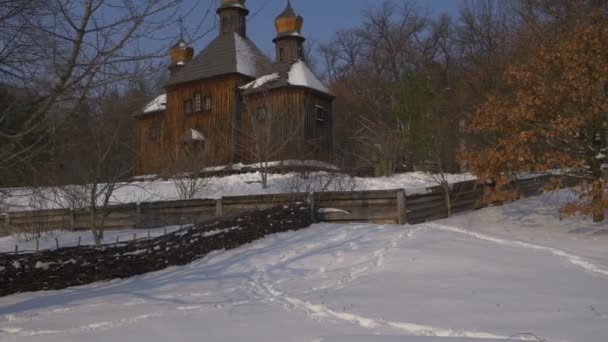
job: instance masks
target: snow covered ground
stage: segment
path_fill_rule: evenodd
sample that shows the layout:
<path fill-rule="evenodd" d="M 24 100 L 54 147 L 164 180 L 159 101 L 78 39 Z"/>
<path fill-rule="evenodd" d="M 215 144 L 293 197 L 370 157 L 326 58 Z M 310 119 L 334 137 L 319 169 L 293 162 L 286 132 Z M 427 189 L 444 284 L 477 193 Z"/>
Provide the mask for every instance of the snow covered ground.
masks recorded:
<path fill-rule="evenodd" d="M 52 231 L 41 236 L 38 240 L 38 250 L 51 250 L 56 249 L 58 243 L 60 248 L 75 246 L 80 242 L 80 246 L 89 245 L 94 245 L 94 241 L 91 232 L 86 231 Z M 135 239 L 147 238 L 149 233 L 151 238 L 157 237 L 167 233 L 171 233 L 182 228 L 182 226 L 171 226 L 162 228 L 146 230 L 142 229 L 105 230 L 102 244 L 111 244 L 117 241 L 122 242 Z M 36 240 L 19 234 L 0 237 L 0 253 L 14 252 L 16 244 L 21 252 L 27 251 L 32 252 L 36 250 Z"/>
<path fill-rule="evenodd" d="M 310 188 L 315 189 L 326 183 L 332 184 L 326 190 L 340 190 L 344 191 L 363 190 L 405 189 L 411 192 L 419 192 L 437 184 L 429 174 L 418 172 L 399 174 L 389 177 L 367 178 L 339 178 L 329 182 L 327 178 L 327 173 L 321 172 L 312 174 L 310 179 L 299 178 L 295 173 L 281 174 L 273 174 L 269 176 L 269 185 L 268 189 L 263 189 L 261 183 L 261 177 L 259 173 L 252 173 L 210 178 L 206 184 L 197 195 L 198 198 L 219 198 L 223 196 L 231 196 L 257 194 L 269 194 L 302 191 Z M 115 191 L 112 203 L 125 203 L 172 200 L 179 199 L 174 181 L 141 181 L 122 185 Z M 4 210 L 15 211 L 39 208 L 49 208 L 70 207 L 69 203 L 61 198 L 54 195 L 56 193 L 50 189 L 39 189 L 34 196 L 30 189 L 10 189 L 10 195 L 4 202 L 4 209 L 0 200 L 0 212 Z M 473 179 L 471 174 L 455 174 L 448 177 L 450 182 L 456 182 Z"/>
<path fill-rule="evenodd" d="M 608 334 L 608 235 L 601 234 L 606 227 L 579 221 L 559 221 L 553 213 L 554 196 L 544 195 L 501 207 L 489 208 L 437 222 L 411 226 L 352 224 L 338 225 L 320 224 L 298 232 L 279 234 L 232 251 L 218 251 L 195 263 L 137 277 L 58 291 L 19 294 L 0 298 L 0 341 L 156 341 L 339 342 L 462 342 L 505 341 L 509 338 L 535 340 L 530 333 L 552 342 L 605 342 Z"/>

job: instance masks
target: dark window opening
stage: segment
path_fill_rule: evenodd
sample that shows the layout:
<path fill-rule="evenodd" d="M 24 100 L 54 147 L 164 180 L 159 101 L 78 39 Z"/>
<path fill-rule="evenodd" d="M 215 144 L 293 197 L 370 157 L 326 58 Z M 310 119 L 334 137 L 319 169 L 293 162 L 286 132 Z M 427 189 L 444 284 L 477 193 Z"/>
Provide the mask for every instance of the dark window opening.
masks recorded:
<path fill-rule="evenodd" d="M 202 108 L 201 95 L 200 93 L 195 93 L 194 95 L 193 93 L 194 111 L 197 112 L 201 112 Z"/>
<path fill-rule="evenodd" d="M 285 57 L 285 53 L 284 48 L 280 48 L 279 51 L 279 61 L 284 61 Z"/>
<path fill-rule="evenodd" d="M 226 17 L 225 16 L 222 20 L 222 33 L 227 33 L 228 31 L 228 27 L 229 19 Z"/>
<path fill-rule="evenodd" d="M 318 106 L 316 106 L 316 120 L 317 124 L 321 126 L 324 125 L 327 119 L 327 113 L 324 107 Z"/>
<path fill-rule="evenodd" d="M 212 97 L 210 96 L 206 96 L 204 97 L 203 98 L 203 104 L 202 102 L 203 111 L 211 111 L 212 109 Z"/>
<path fill-rule="evenodd" d="M 266 120 L 267 116 L 267 112 L 266 107 L 262 106 L 259 106 L 257 109 L 256 114 L 256 118 L 258 121 L 262 121 Z"/>
<path fill-rule="evenodd" d="M 192 114 L 193 110 L 192 104 L 192 100 L 188 100 L 184 101 L 184 108 L 185 114 Z"/>
<path fill-rule="evenodd" d="M 159 137 L 159 128 L 156 126 L 150 126 L 148 132 L 148 136 L 149 140 L 157 140 Z"/>

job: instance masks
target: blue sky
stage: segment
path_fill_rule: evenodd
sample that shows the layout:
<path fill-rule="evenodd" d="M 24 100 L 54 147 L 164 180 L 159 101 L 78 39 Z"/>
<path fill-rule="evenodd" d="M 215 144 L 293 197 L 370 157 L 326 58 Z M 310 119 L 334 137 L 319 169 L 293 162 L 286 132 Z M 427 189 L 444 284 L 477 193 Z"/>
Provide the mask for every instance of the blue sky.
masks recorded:
<path fill-rule="evenodd" d="M 326 41 L 339 29 L 356 26 L 361 20 L 362 12 L 368 7 L 381 4 L 381 0 L 291 0 L 293 7 L 304 19 L 304 25 L 303 32 L 304 36 L 318 42 Z M 272 56 L 274 49 L 272 41 L 275 35 L 274 22 L 275 17 L 282 12 L 286 5 L 287 0 L 247 0 L 246 5 L 251 12 L 248 24 L 248 35 L 262 51 Z M 445 12 L 454 16 L 458 15 L 459 0 L 417 0 L 417 5 L 421 8 L 426 8 L 434 15 Z M 193 28 L 197 23 L 197 15 L 189 15 L 185 24 Z M 207 43 L 208 38 L 195 44 L 197 54 Z M 209 38 L 215 37 L 216 33 L 212 33 Z M 397 2 L 406 0 L 394 0 Z"/>

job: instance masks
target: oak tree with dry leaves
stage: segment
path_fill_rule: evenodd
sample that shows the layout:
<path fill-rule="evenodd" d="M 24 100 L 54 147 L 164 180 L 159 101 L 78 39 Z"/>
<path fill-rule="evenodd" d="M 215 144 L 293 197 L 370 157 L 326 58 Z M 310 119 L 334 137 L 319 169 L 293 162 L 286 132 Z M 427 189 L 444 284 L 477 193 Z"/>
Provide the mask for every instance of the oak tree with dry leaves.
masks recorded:
<path fill-rule="evenodd" d="M 553 169 L 585 179 L 582 186 L 576 190 L 578 199 L 561 208 L 562 213 L 569 215 L 593 216 L 594 223 L 603 221 L 608 207 L 608 176 L 602 165 L 608 161 L 608 20 L 601 14 L 586 22 L 579 24 L 560 43 L 541 47 L 527 64 L 511 66 L 505 74 L 507 88 L 491 95 L 472 115 L 468 128 L 478 140 L 466 148 L 463 158 L 468 167 L 482 179 L 494 179 L 496 185 L 489 197 L 503 199 L 514 194 L 509 190 L 509 174 L 518 172 L 545 171 Z"/>

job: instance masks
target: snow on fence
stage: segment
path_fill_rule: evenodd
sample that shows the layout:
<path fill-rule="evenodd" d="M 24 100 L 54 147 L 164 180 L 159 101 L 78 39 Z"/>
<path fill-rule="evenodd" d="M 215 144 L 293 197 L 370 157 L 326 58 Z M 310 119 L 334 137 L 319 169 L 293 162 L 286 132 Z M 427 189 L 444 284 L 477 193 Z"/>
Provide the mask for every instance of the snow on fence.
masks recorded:
<path fill-rule="evenodd" d="M 358 222 L 400 224 L 408 223 L 413 224 L 448 217 L 446 197 L 441 187 L 431 187 L 424 193 L 407 194 L 403 189 L 390 190 L 340 192 L 323 192 L 308 194 L 297 193 L 224 197 L 217 200 L 190 200 L 138 203 L 110 206 L 104 223 L 105 229 L 120 229 L 131 228 L 146 229 L 174 225 L 181 225 L 199 222 L 226 215 L 232 215 L 258 209 L 266 209 L 278 204 L 307 201 L 313 204 L 315 216 L 313 219 L 325 222 Z M 87 230 L 89 223 L 89 212 L 85 209 L 73 210 L 67 209 L 17 212 L 4 213 L 4 219 L 0 221 L 0 235 L 23 232 L 34 234 L 52 230 Z M 475 181 L 466 181 L 453 184 L 450 191 L 452 213 L 456 213 L 480 208 L 484 189 Z M 513 186 L 525 197 L 540 194 L 552 175 L 540 175 L 515 181 Z M 581 181 L 575 178 L 567 178 L 563 180 L 564 186 L 574 186 Z"/>

